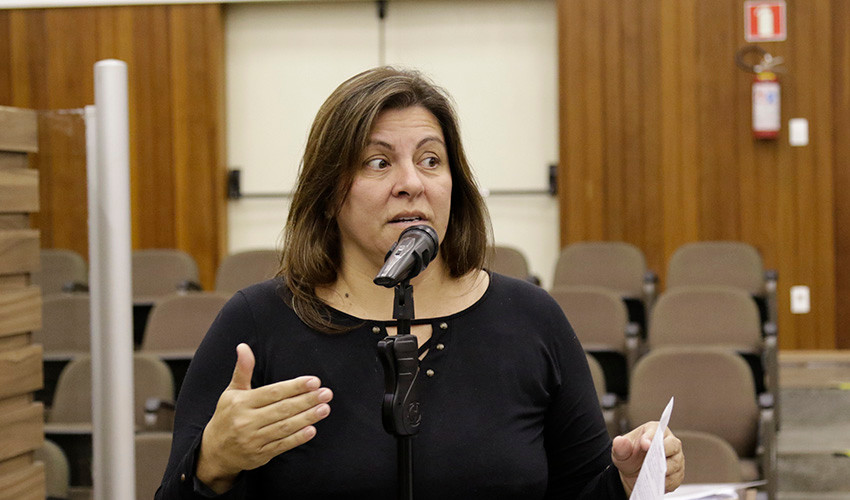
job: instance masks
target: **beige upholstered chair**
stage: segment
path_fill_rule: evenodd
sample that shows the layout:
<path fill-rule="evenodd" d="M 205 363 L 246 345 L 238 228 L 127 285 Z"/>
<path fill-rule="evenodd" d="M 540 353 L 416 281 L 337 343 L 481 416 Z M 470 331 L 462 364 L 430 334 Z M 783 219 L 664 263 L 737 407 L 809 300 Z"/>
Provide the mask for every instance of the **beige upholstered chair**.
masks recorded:
<path fill-rule="evenodd" d="M 530 281 L 539 284 L 539 279 L 533 276 L 530 271 L 528 262 L 525 255 L 518 249 L 510 246 L 502 245 L 493 245 L 488 248 L 487 262 L 486 267 L 494 272 L 515 278 Z"/>
<path fill-rule="evenodd" d="M 135 499 L 152 499 L 161 482 L 169 459 L 172 437 L 171 432 L 148 432 L 135 435 L 135 454 L 136 494 Z"/>
<path fill-rule="evenodd" d="M 228 299 L 228 295 L 212 292 L 200 292 L 189 294 L 172 294 L 156 302 L 149 316 L 140 351 L 166 359 L 178 358 L 191 359 L 213 321 Z"/>
<path fill-rule="evenodd" d="M 140 351 L 157 357 L 166 362 L 173 376 L 176 394 L 179 391 L 191 360 L 213 321 L 229 298 L 227 294 L 212 292 L 196 292 L 189 294 L 172 294 L 158 301 L 152 309 L 148 319 L 141 345 Z"/>
<path fill-rule="evenodd" d="M 81 356 L 68 363 L 59 378 L 51 410 L 46 420 L 45 429 L 48 434 L 74 428 L 90 431 L 92 418 L 91 363 L 91 356 Z M 137 353 L 133 355 L 134 370 L 133 374 L 134 386 L 134 413 L 136 427 L 141 430 L 145 428 L 145 403 L 150 398 L 174 401 L 174 389 L 171 374 L 164 362 L 148 354 Z"/>
<path fill-rule="evenodd" d="M 185 252 L 175 249 L 145 249 L 132 251 L 132 270 L 133 302 L 139 304 L 152 304 L 159 298 L 183 290 L 195 290 L 200 289 L 198 267 L 193 258 Z"/>
<path fill-rule="evenodd" d="M 682 285 L 669 289 L 660 295 L 652 311 L 648 339 L 650 348 L 666 346 L 711 346 L 722 347 L 740 353 L 752 361 L 757 392 L 769 395 L 777 415 L 780 407 L 777 342 L 774 328 L 763 332 L 758 306 L 750 293 L 743 289 L 726 286 L 691 286 Z"/>
<path fill-rule="evenodd" d="M 42 329 L 33 332 L 33 342 L 42 344 L 45 359 L 70 359 L 76 356 L 89 353 L 91 344 L 90 331 L 90 299 L 89 294 L 58 294 L 44 297 L 42 308 Z"/>
<path fill-rule="evenodd" d="M 88 281 L 88 272 L 86 262 L 80 254 L 71 250 L 63 249 L 41 249 L 40 254 L 40 271 L 32 273 L 31 277 L 32 283 L 40 286 L 44 296 L 65 292 L 85 289 Z"/>
<path fill-rule="evenodd" d="M 689 484 L 712 483 L 742 483 L 741 469 L 738 457 L 731 445 L 718 436 L 706 432 L 683 430 L 679 430 L 674 433 L 681 440 L 686 461 L 686 471 L 684 483 Z"/>
<path fill-rule="evenodd" d="M 70 474 L 68 460 L 60 447 L 54 442 L 50 440 L 45 440 L 42 447 L 34 451 L 33 460 L 44 463 L 46 493 L 48 498 L 53 499 L 65 499 L 69 498 Z"/>
<path fill-rule="evenodd" d="M 619 404 L 618 398 L 613 394 L 607 392 L 605 375 L 601 365 L 592 355 L 586 353 L 586 357 L 597 396 L 603 415 L 609 435 L 612 439 L 622 433 L 622 408 Z"/>
<path fill-rule="evenodd" d="M 639 328 L 629 322 L 627 307 L 616 292 L 602 287 L 584 286 L 562 286 L 551 289 L 550 294 L 558 302 L 568 319 L 585 351 L 597 358 L 603 367 L 607 382 L 607 390 L 625 399 L 628 393 L 628 378 L 632 367 L 637 359 L 640 349 Z"/>
<path fill-rule="evenodd" d="M 237 252 L 226 256 L 220 264 L 216 274 L 215 291 L 232 294 L 241 289 L 256 283 L 262 282 L 275 276 L 278 270 L 280 262 L 280 252 L 272 249 L 262 249 Z"/>
<path fill-rule="evenodd" d="M 631 321 L 640 325 L 645 332 L 647 311 L 651 309 L 656 293 L 655 288 L 657 279 L 655 273 L 647 269 L 644 253 L 637 247 L 626 242 L 599 241 L 595 242 L 579 242 L 568 245 L 560 251 L 553 276 L 552 289 L 563 286 L 597 286 L 607 288 L 619 294 L 628 307 Z"/>
<path fill-rule="evenodd" d="M 47 415 L 45 426 L 45 435 L 59 444 L 68 458 L 71 472 L 71 487 L 82 487 L 91 486 L 92 448 L 91 438 L 92 428 L 92 392 L 91 359 L 88 355 L 72 360 L 65 368 L 59 378 L 51 410 Z M 158 426 L 153 428 L 146 423 L 145 406 L 148 400 L 174 401 L 174 388 L 170 371 L 164 362 L 152 356 L 137 353 L 133 355 L 134 371 L 134 417 L 137 430 L 162 430 L 171 428 L 171 422 L 160 420 Z"/>
<path fill-rule="evenodd" d="M 775 498 L 776 486 L 775 426 L 772 408 L 760 408 L 756 397 L 752 374 L 748 365 L 740 356 L 719 348 L 703 347 L 699 348 L 667 347 L 652 350 L 638 361 L 633 372 L 628 410 L 628 420 L 631 427 L 652 420 L 657 420 L 671 396 L 675 399 L 670 425 L 671 430 L 703 431 L 718 436 L 730 444 L 740 459 L 741 475 L 744 480 L 766 479 L 769 498 Z"/>
<path fill-rule="evenodd" d="M 761 256 L 756 248 L 744 242 L 732 241 L 703 241 L 685 244 L 678 248 L 670 258 L 666 279 L 666 288 L 670 289 L 681 286 L 698 285 L 718 285 L 735 287 L 747 291 L 758 301 L 763 322 L 775 327 L 777 320 L 776 297 L 777 274 L 775 270 L 764 270 Z"/>

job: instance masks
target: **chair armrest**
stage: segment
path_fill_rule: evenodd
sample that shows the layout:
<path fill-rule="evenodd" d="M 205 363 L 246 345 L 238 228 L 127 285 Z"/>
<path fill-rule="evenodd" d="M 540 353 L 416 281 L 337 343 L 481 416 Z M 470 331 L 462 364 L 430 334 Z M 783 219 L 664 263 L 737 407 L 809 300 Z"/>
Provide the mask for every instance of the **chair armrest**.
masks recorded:
<path fill-rule="evenodd" d="M 641 337 L 641 326 L 633 321 L 627 324 L 624 334 L 625 334 L 625 353 L 627 368 L 627 374 L 630 378 L 633 369 L 638 359 L 642 354 L 643 343 Z"/>
<path fill-rule="evenodd" d="M 643 283 L 644 301 L 646 308 L 646 314 L 648 315 L 657 296 L 657 290 L 658 276 L 656 272 L 651 270 L 646 270 L 643 276 Z"/>
<path fill-rule="evenodd" d="M 768 394 L 762 394 L 759 398 L 760 410 L 758 434 L 759 434 L 757 455 L 759 455 L 762 476 L 766 481 L 765 488 L 767 492 L 769 500 L 775 499 L 777 494 L 777 441 L 776 437 L 777 431 L 774 419 L 775 415 L 773 406 Z"/>
<path fill-rule="evenodd" d="M 156 398 L 149 398 L 145 401 L 144 410 L 145 430 L 149 431 L 154 430 L 171 430 L 173 426 L 174 413 L 175 409 L 175 404 L 173 401 Z"/>
<path fill-rule="evenodd" d="M 194 281 L 188 280 L 184 280 L 177 284 L 176 288 L 178 292 L 201 291 L 203 290 L 200 284 Z"/>
<path fill-rule="evenodd" d="M 89 292 L 89 288 L 88 284 L 74 281 L 70 281 L 62 284 L 62 290 L 63 294 L 64 293 Z"/>

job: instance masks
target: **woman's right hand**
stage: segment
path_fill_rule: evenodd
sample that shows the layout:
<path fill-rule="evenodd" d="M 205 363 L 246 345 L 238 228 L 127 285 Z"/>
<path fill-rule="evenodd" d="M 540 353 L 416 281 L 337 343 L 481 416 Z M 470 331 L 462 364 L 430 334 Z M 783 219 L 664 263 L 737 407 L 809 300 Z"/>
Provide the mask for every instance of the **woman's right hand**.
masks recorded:
<path fill-rule="evenodd" d="M 304 376 L 252 389 L 251 381 L 255 360 L 253 353 L 247 344 L 242 343 L 237 346 L 237 361 L 231 381 L 220 397 L 213 415 L 204 430 L 196 470 L 196 477 L 218 494 L 223 493 L 231 488 L 239 472 L 259 467 L 281 453 L 296 447 L 312 439 L 316 433 L 314 424 L 328 415 L 330 411 L 329 402 L 333 395 L 330 389 L 321 387 L 321 381 L 315 376 Z"/>

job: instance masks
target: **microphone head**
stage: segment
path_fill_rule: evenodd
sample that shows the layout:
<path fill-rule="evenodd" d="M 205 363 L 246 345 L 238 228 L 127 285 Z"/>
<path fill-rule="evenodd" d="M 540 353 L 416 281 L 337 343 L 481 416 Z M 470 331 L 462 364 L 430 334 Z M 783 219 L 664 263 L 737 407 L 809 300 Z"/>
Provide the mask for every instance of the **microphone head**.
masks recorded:
<path fill-rule="evenodd" d="M 385 257 L 385 264 L 374 279 L 374 283 L 386 287 L 392 287 L 406 279 L 411 279 L 418 275 L 435 257 L 439 246 L 437 232 L 429 225 L 414 225 L 403 230 L 399 237 Z"/>

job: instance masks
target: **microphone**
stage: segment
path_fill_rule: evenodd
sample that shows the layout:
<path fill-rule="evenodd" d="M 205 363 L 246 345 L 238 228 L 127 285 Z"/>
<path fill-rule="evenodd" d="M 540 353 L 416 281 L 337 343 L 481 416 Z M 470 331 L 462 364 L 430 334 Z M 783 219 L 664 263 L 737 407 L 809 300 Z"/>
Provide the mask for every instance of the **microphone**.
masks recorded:
<path fill-rule="evenodd" d="M 435 257 L 438 247 L 438 237 L 436 231 L 428 225 L 416 225 L 407 228 L 401 233 L 398 240 L 391 248 L 385 257 L 385 263 L 373 281 L 375 284 L 389 288 L 394 286 L 406 279 L 411 279 L 418 275 Z"/>

